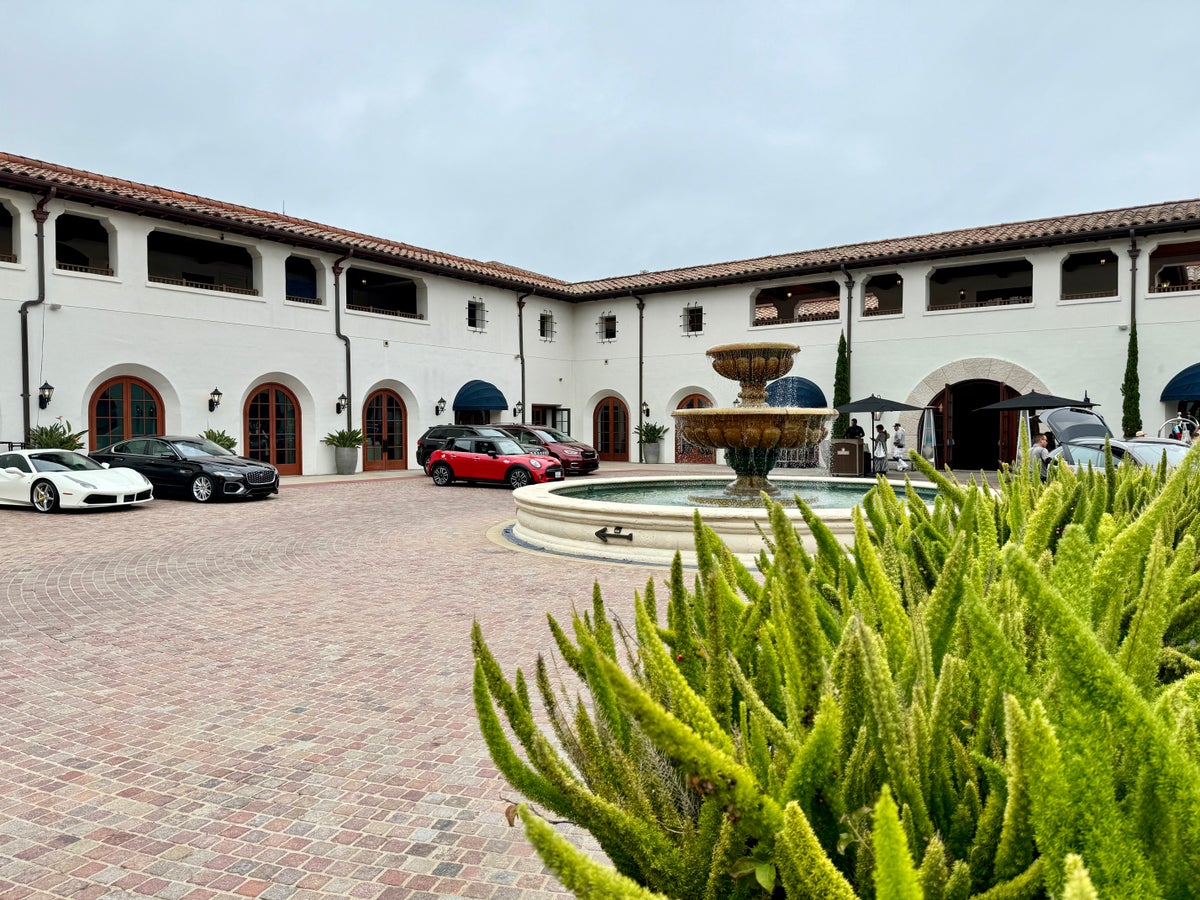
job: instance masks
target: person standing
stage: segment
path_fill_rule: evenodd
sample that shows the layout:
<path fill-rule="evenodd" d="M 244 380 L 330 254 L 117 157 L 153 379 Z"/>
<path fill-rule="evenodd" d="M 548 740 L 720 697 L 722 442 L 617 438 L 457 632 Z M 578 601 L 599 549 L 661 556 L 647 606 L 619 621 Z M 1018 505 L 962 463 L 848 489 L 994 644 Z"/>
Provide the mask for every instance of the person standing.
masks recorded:
<path fill-rule="evenodd" d="M 886 473 L 888 469 L 888 436 L 883 425 L 879 424 L 873 437 L 871 454 L 872 462 L 872 471 L 877 474 Z"/>
<path fill-rule="evenodd" d="M 1040 477 L 1043 482 L 1047 479 L 1048 470 L 1052 459 L 1050 452 L 1047 448 L 1048 440 L 1047 434 L 1043 432 L 1038 434 L 1034 445 L 1031 450 L 1031 456 L 1039 465 Z"/>
<path fill-rule="evenodd" d="M 896 422 L 894 425 L 894 430 L 892 438 L 893 457 L 897 463 L 897 471 L 904 471 L 908 466 L 905 456 L 906 434 L 900 423 Z"/>
<path fill-rule="evenodd" d="M 849 439 L 865 439 L 865 433 L 862 427 L 858 425 L 856 418 L 850 418 L 850 424 L 846 430 L 845 437 Z"/>

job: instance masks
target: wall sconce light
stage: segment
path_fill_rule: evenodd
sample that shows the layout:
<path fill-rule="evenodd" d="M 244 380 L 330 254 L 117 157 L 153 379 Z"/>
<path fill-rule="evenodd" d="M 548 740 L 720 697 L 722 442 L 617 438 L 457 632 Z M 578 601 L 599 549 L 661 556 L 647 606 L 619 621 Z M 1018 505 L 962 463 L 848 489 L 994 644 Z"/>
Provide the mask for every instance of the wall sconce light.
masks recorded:
<path fill-rule="evenodd" d="M 741 399 L 740 397 L 733 399 L 732 405 L 735 407 L 740 407 L 741 403 Z"/>
<path fill-rule="evenodd" d="M 217 387 L 209 394 L 208 405 L 209 412 L 214 412 L 220 405 L 223 394 Z"/>
<path fill-rule="evenodd" d="M 55 389 L 47 381 L 39 388 L 38 395 L 39 409 L 46 409 L 51 401 Z"/>
<path fill-rule="evenodd" d="M 446 405 L 446 400 L 440 397 L 435 406 L 434 411 L 436 416 L 440 416 L 445 411 Z"/>
<path fill-rule="evenodd" d="M 641 410 L 643 417 L 649 417 L 650 413 L 650 408 L 648 402 L 643 401 L 641 405 Z"/>
<path fill-rule="evenodd" d="M 338 415 L 342 414 L 346 409 L 348 405 L 348 399 L 344 393 L 339 395 L 336 401 L 335 410 Z"/>
<path fill-rule="evenodd" d="M 519 418 L 523 416 L 524 410 L 524 406 L 522 401 L 518 401 L 516 405 L 513 407 L 512 412 L 513 416 Z"/>

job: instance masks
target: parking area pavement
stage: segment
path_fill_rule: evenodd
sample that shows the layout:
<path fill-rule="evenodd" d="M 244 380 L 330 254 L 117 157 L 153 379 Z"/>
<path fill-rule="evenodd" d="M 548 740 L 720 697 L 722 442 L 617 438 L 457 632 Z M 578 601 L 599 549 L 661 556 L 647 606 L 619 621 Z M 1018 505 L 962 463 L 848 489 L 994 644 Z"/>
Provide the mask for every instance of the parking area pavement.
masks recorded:
<path fill-rule="evenodd" d="M 514 516 L 511 494 L 505 487 L 437 487 L 416 472 L 400 478 L 289 479 L 278 496 L 265 501 L 207 505 L 165 499 L 131 510 L 47 516 L 17 508 L 0 508 L 0 897 L 36 897 L 491 898 L 560 896 L 561 889 L 502 813 L 513 793 L 497 774 L 478 735 L 471 697 L 470 627 L 476 617 L 509 673 L 552 647 L 544 616 L 589 606 L 593 581 L 619 606 L 663 570 L 549 557 L 507 549 L 487 540 L 487 529 Z"/>
<path fill-rule="evenodd" d="M 45 516 L 24 509 L 0 508 L 0 897 L 160 898 L 549 898 L 563 891 L 502 812 L 513 792 L 496 773 L 477 730 L 471 696 L 470 627 L 476 617 L 508 673 L 552 649 L 544 613 L 568 618 L 573 606 L 587 609 L 596 580 L 618 613 L 631 607 L 633 592 L 666 570 L 523 553 L 488 540 L 487 530 L 514 517 L 511 493 L 503 487 L 435 486 L 420 473 L 286 479 L 280 495 L 264 501 L 206 505 L 162 498 L 140 509 Z M 603 474 L 713 473 L 712 466 L 608 466 Z"/>

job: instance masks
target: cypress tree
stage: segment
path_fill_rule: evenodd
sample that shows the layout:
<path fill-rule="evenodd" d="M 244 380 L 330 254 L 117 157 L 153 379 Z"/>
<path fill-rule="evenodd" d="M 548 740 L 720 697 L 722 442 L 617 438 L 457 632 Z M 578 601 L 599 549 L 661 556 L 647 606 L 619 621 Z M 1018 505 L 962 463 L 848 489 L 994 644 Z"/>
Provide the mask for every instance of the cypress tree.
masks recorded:
<path fill-rule="evenodd" d="M 1138 347 L 1135 323 L 1130 328 L 1126 368 L 1121 392 L 1123 397 L 1122 420 L 1122 429 L 1125 436 L 1132 436 L 1142 429 L 1142 420 L 1140 414 L 1140 396 L 1138 366 Z"/>
<path fill-rule="evenodd" d="M 844 332 L 839 340 L 835 370 L 833 397 L 833 406 L 838 406 L 850 402 L 850 378 L 847 346 Z M 844 438 L 849 422 L 847 414 L 841 414 L 835 419 L 832 431 L 832 438 Z"/>

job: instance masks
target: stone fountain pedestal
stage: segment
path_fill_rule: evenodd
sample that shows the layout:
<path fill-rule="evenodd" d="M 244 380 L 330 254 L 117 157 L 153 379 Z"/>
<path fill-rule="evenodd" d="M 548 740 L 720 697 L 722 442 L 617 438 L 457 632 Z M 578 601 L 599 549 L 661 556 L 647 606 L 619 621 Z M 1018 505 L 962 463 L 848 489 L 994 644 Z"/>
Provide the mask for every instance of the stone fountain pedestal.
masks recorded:
<path fill-rule="evenodd" d="M 725 489 L 725 493 L 736 498 L 757 498 L 762 492 L 773 497 L 780 492 L 766 477 L 777 463 L 780 450 L 812 447 L 828 436 L 828 426 L 837 413 L 834 409 L 769 407 L 766 402 L 766 384 L 785 375 L 792 369 L 794 356 L 801 349 L 794 344 L 762 342 L 721 345 L 707 351 L 716 373 L 741 383 L 737 405 L 730 408 L 678 410 L 672 414 L 685 440 L 701 447 L 724 450 L 726 462 L 737 476 Z"/>

